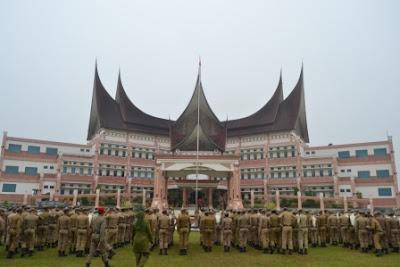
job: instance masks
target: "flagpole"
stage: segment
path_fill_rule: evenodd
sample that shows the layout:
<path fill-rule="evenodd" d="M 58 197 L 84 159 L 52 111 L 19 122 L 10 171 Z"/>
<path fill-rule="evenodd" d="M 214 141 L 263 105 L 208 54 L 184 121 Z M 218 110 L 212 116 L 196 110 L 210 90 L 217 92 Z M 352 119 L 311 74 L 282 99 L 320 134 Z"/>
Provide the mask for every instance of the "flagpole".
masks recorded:
<path fill-rule="evenodd" d="M 196 173 L 195 198 L 195 204 L 197 207 L 198 203 L 198 179 L 199 153 L 199 130 L 200 124 L 199 126 L 200 118 L 200 94 L 201 74 L 201 61 L 199 58 L 199 64 L 198 83 L 199 89 L 197 93 L 198 93 L 197 100 L 197 131 L 196 135 L 197 135 L 196 139 L 197 143 L 196 156 Z"/>

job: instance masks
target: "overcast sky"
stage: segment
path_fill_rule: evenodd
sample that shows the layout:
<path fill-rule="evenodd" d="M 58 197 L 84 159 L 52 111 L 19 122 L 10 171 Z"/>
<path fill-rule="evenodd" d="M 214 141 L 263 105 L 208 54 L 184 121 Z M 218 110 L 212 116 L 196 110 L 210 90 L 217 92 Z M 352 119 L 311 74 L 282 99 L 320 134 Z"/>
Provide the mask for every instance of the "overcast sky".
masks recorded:
<path fill-rule="evenodd" d="M 341 144 L 382 140 L 387 140 L 386 132 L 394 137 L 395 151 L 399 152 L 400 136 L 399 102 L 400 98 L 400 1 L 170 1 L 1 1 L 0 2 L 0 131 L 6 131 L 11 136 L 79 143 L 86 142 L 92 95 L 95 61 L 97 57 L 100 78 L 110 95 L 115 96 L 119 68 L 124 86 L 132 102 L 144 111 L 157 117 L 177 119 L 187 105 L 195 87 L 199 55 L 202 61 L 202 82 L 209 104 L 220 120 L 240 118 L 254 113 L 268 101 L 276 88 L 281 68 L 283 75 L 284 97 L 289 94 L 297 81 L 303 62 L 304 69 L 307 119 L 311 145 Z"/>

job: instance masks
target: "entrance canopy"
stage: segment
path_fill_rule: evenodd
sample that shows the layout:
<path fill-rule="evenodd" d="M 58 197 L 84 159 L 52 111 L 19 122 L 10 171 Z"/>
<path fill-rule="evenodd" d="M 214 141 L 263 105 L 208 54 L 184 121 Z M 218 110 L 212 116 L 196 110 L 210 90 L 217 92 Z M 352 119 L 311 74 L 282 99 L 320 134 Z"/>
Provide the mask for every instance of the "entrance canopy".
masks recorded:
<path fill-rule="evenodd" d="M 168 188 L 193 187 L 196 179 L 195 174 L 198 166 L 198 187 L 218 188 L 219 181 L 208 178 L 225 178 L 227 183 L 228 206 L 235 208 L 242 208 L 240 189 L 239 164 L 239 156 L 204 153 L 200 152 L 198 162 L 195 153 L 188 152 L 187 154 L 171 154 L 173 155 L 160 154 L 156 155 L 156 163 L 157 165 L 154 186 L 154 195 L 152 207 L 167 208 L 168 204 L 166 196 Z M 168 185 L 168 177 L 182 177 L 182 179 L 171 181 L 174 184 Z"/>

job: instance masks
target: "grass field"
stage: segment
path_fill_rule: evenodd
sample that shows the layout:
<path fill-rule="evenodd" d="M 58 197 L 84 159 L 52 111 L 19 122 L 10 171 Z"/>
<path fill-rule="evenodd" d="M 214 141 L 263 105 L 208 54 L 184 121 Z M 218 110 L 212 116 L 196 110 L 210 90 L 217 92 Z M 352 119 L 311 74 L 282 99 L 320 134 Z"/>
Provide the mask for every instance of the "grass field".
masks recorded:
<path fill-rule="evenodd" d="M 237 267 L 252 266 L 349 266 L 378 266 L 382 267 L 391 266 L 400 266 L 400 253 L 394 253 L 378 258 L 371 252 L 367 254 L 363 254 L 358 251 L 345 249 L 340 247 L 329 246 L 326 248 L 309 248 L 309 255 L 299 255 L 295 253 L 292 255 L 264 255 L 258 250 L 248 247 L 247 253 L 241 253 L 232 248 L 230 253 L 223 253 L 223 246 L 213 246 L 213 252 L 209 253 L 204 252 L 199 244 L 199 232 L 192 232 L 190 236 L 188 256 L 179 256 L 179 247 L 176 245 L 169 250 L 169 256 L 162 256 L 158 255 L 158 249 L 151 253 L 150 258 L 146 266 L 156 266 L 161 267 L 174 266 L 205 267 L 222 266 Z M 20 255 L 15 255 L 13 259 L 6 259 L 6 253 L 3 245 L 0 249 L 0 266 L 30 267 L 37 266 L 57 266 L 64 267 L 85 266 L 85 262 L 86 258 L 76 258 L 74 254 L 63 258 L 58 258 L 56 249 L 48 249 L 43 252 L 36 252 L 33 257 L 20 258 Z M 109 262 L 116 267 L 135 266 L 135 258 L 130 245 L 117 249 L 117 255 Z M 104 266 L 99 258 L 94 258 L 91 267 Z M 178 236 L 175 234 L 174 240 L 177 245 L 178 242 Z"/>

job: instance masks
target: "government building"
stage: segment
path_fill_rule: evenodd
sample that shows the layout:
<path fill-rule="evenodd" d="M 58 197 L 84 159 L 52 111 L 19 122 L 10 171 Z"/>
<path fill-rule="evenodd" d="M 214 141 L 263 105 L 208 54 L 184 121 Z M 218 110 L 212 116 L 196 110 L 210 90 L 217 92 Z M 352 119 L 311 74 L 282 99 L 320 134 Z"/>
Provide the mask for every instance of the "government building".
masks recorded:
<path fill-rule="evenodd" d="M 131 198 L 137 193 L 145 194 L 154 207 L 166 208 L 171 197 L 180 199 L 179 205 L 195 205 L 196 195 L 210 205 L 222 199 L 232 208 L 242 208 L 242 201 L 258 195 L 274 195 L 278 191 L 281 196 L 292 195 L 298 191 L 305 195 L 355 198 L 359 197 L 372 199 L 375 207 L 400 207 L 400 200 L 392 139 L 365 143 L 320 146 L 314 147 L 309 145 L 304 88 L 304 78 L 302 69 L 297 83 L 289 95 L 284 99 L 281 76 L 274 93 L 268 102 L 253 114 L 240 119 L 221 121 L 213 112 L 206 99 L 201 82 L 200 68 L 193 94 L 186 108 L 177 120 L 154 117 L 140 110 L 129 98 L 119 76 L 115 98 L 111 97 L 101 82 L 96 65 L 87 140 L 87 144 L 75 144 L 13 137 L 4 132 L 2 142 L 0 162 L 0 201 L 22 202 L 27 195 L 51 195 L 54 200 L 62 200 L 77 193 L 79 197 L 97 192 L 106 193 L 120 193 L 122 197 Z"/>

